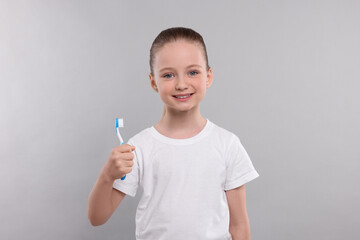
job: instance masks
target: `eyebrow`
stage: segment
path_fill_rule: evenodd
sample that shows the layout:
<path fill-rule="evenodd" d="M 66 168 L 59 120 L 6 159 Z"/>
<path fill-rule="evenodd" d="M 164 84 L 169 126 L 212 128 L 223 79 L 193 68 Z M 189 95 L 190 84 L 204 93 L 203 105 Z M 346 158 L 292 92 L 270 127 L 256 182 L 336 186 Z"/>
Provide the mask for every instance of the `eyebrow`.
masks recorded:
<path fill-rule="evenodd" d="M 186 67 L 188 68 L 197 67 L 201 68 L 202 66 L 197 64 L 193 64 Z M 173 70 L 173 68 L 169 67 L 165 67 L 161 69 L 160 72 L 164 71 L 165 70 Z"/>

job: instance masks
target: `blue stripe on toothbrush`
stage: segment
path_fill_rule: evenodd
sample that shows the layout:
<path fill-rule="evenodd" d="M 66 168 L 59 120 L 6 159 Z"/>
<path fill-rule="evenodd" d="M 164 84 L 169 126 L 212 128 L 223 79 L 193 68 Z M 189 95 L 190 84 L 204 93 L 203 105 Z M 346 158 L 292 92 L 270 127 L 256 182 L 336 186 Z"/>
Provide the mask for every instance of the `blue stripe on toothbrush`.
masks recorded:
<path fill-rule="evenodd" d="M 120 179 L 123 180 L 126 178 L 126 174 L 123 178 Z M 123 142 L 121 145 L 123 145 L 125 143 Z"/>
<path fill-rule="evenodd" d="M 116 133 L 118 129 L 117 129 L 119 126 L 119 122 L 118 124 L 119 120 L 120 119 L 116 118 L 116 128 L 115 126 Z M 123 180 L 126 178 L 126 174 L 123 178 L 120 179 Z M 123 142 L 120 144 L 122 145 L 125 143 Z"/>

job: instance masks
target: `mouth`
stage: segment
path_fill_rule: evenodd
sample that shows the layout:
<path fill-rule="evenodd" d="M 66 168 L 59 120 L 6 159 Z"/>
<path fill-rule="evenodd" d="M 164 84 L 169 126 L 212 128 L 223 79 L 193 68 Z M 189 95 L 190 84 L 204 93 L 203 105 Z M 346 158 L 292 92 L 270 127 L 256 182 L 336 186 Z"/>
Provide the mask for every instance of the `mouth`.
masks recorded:
<path fill-rule="evenodd" d="M 173 95 L 173 97 L 180 101 L 184 101 L 190 99 L 191 97 L 194 93 L 187 93 L 189 94 L 185 94 Z"/>
<path fill-rule="evenodd" d="M 183 94 L 173 95 L 173 97 L 178 98 L 185 98 L 190 96 L 194 94 L 195 93 L 185 93 L 187 94 Z"/>

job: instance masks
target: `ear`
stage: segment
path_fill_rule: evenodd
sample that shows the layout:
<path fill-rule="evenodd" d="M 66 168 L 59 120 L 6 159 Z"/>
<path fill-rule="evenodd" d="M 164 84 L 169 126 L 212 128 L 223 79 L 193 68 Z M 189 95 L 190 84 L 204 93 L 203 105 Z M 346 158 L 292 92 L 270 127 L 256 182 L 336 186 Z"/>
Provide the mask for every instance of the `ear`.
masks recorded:
<path fill-rule="evenodd" d="M 212 69 L 211 67 L 207 73 L 206 87 L 209 88 L 212 84 L 213 78 L 213 74 Z"/>
<path fill-rule="evenodd" d="M 149 76 L 150 82 L 151 87 L 155 90 L 154 91 L 158 92 L 158 90 L 155 79 L 154 78 L 150 72 Z"/>

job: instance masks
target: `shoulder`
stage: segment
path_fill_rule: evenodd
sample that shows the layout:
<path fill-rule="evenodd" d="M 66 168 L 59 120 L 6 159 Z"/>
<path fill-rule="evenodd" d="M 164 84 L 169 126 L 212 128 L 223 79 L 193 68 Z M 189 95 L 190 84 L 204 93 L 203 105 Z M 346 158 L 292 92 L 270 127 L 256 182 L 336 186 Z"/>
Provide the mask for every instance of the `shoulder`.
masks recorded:
<path fill-rule="evenodd" d="M 215 134 L 216 139 L 217 139 L 221 142 L 226 144 L 227 145 L 231 144 L 232 143 L 238 139 L 239 139 L 237 135 L 231 131 L 214 123 L 213 124 L 213 134 Z"/>
<path fill-rule="evenodd" d="M 216 134 L 212 136 L 212 138 L 217 139 L 215 143 L 223 149 L 225 158 L 228 158 L 228 156 L 238 152 L 242 150 L 242 145 L 240 139 L 235 133 L 228 129 L 220 126 L 216 124 L 214 124 L 213 133 Z"/>
<path fill-rule="evenodd" d="M 142 130 L 131 137 L 128 141 L 128 143 L 135 144 L 141 144 L 147 142 L 149 142 L 148 141 L 150 137 L 150 131 L 149 133 L 150 127 L 149 127 Z"/>

